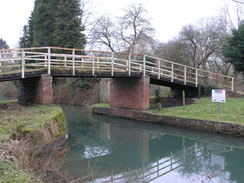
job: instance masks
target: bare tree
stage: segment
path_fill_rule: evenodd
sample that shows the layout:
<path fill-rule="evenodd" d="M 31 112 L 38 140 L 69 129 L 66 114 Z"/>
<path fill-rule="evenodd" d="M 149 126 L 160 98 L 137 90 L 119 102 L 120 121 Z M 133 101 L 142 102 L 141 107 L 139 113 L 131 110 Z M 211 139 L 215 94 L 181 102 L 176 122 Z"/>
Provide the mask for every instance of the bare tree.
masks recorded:
<path fill-rule="evenodd" d="M 128 10 L 125 11 L 125 15 L 119 19 L 120 34 L 124 48 L 128 50 L 128 52 L 132 52 L 132 53 L 136 52 L 136 47 L 140 42 L 141 44 L 150 42 L 152 37 L 153 37 L 154 30 L 151 25 L 149 21 L 144 17 L 147 12 L 143 7 L 141 4 L 133 4 L 129 6 Z"/>
<path fill-rule="evenodd" d="M 216 19 L 211 19 L 204 25 L 200 27 L 198 27 L 191 25 L 185 26 L 180 33 L 180 40 L 185 47 L 185 50 L 187 58 L 192 66 L 196 68 L 200 68 L 207 69 L 207 65 L 209 60 L 216 50 L 220 49 L 219 48 L 220 39 L 223 34 L 222 29 L 223 31 L 223 29 Z"/>
<path fill-rule="evenodd" d="M 158 58 L 163 58 L 167 60 L 183 64 L 187 65 L 191 65 L 187 62 L 187 56 L 185 56 L 185 48 L 184 46 L 179 39 L 174 39 L 172 40 L 171 40 L 166 43 L 157 43 L 159 44 L 155 45 L 154 52 L 155 56 L 160 57 Z"/>
<path fill-rule="evenodd" d="M 154 30 L 151 25 L 149 21 L 145 18 L 146 10 L 140 5 L 131 5 L 125 12 L 124 16 L 117 18 L 115 22 L 108 16 L 103 16 L 99 18 L 95 21 L 94 27 L 92 33 L 92 39 L 90 43 L 94 45 L 95 44 L 100 46 L 102 45 L 112 51 L 121 51 L 134 53 L 137 52 L 147 52 L 151 51 L 151 48 L 154 42 L 153 37 Z"/>
<path fill-rule="evenodd" d="M 222 15 L 220 16 L 225 16 L 228 24 L 229 24 L 229 29 L 231 29 L 238 28 L 242 20 L 243 22 L 244 18 L 244 7 L 242 3 L 243 2 L 244 2 L 243 0 L 229 0 L 229 4 L 227 0 L 226 5 L 222 11 Z"/>
<path fill-rule="evenodd" d="M 81 24 L 82 26 L 85 30 L 86 38 L 88 45 L 86 45 L 86 47 L 91 45 L 91 43 L 93 40 L 92 34 L 94 29 L 96 20 L 95 17 L 93 9 L 94 10 L 96 6 L 96 5 L 93 0 L 81 0 L 80 2 L 81 10 L 81 15 L 80 13 L 81 20 Z M 90 49 L 92 49 L 91 47 Z"/>
<path fill-rule="evenodd" d="M 116 50 L 117 44 L 116 46 L 117 40 L 116 42 L 117 34 L 115 31 L 115 26 L 111 19 L 110 18 L 106 16 L 101 16 L 103 17 L 98 18 L 92 31 L 92 37 L 91 44 L 96 44 L 105 46 L 111 50 L 111 51 L 115 52 Z"/>
<path fill-rule="evenodd" d="M 226 16 L 220 16 L 209 19 L 205 23 L 202 19 L 202 25 L 198 26 L 194 25 L 188 25 L 183 27 L 177 39 L 174 39 L 166 43 L 160 43 L 155 46 L 155 55 L 162 58 L 194 67 L 221 73 L 225 74 L 229 74 L 233 72 L 231 65 L 225 62 L 225 59 L 222 53 L 222 47 L 225 43 L 225 40 L 229 33 L 229 23 Z"/>
<path fill-rule="evenodd" d="M 244 1 L 240 0 L 231 0 L 236 3 L 243 4 L 244 6 Z"/>

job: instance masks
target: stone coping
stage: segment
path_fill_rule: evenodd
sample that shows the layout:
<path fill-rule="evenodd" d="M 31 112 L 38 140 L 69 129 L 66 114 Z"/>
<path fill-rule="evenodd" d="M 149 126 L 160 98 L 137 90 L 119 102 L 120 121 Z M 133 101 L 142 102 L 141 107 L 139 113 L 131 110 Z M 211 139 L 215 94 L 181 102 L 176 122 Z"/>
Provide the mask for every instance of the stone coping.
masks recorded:
<path fill-rule="evenodd" d="M 98 107 L 92 107 L 92 112 L 99 115 L 109 116 L 122 118 L 134 120 L 139 120 L 147 122 L 160 124 L 179 127 L 183 128 L 194 129 L 205 131 L 211 133 L 216 133 L 235 136 L 242 137 L 244 137 L 244 125 L 224 122 L 209 121 L 205 120 L 196 119 L 192 119 L 176 117 L 154 114 L 146 112 L 127 109 L 120 108 Z"/>

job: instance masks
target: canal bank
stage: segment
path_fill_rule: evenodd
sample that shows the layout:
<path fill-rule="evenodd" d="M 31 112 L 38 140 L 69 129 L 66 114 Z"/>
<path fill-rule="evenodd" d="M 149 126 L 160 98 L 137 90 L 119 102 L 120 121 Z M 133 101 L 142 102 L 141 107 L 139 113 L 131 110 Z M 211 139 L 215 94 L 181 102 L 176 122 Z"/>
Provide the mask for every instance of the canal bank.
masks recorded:
<path fill-rule="evenodd" d="M 37 106 L 22 106 L 16 103 L 16 101 L 0 101 L 0 119 L 1 117 L 0 126 L 0 182 L 8 183 L 9 182 L 13 183 L 22 182 L 30 183 L 35 182 L 42 182 L 43 173 L 48 169 L 50 175 L 54 167 L 52 161 L 55 156 L 55 152 L 62 149 L 58 149 L 65 144 L 66 139 L 64 138 L 67 131 L 66 122 L 62 109 L 60 107 L 52 105 Z"/>
<path fill-rule="evenodd" d="M 93 106 L 93 113 L 103 115 L 118 117 L 127 119 L 144 121 L 148 122 L 180 127 L 185 128 L 201 130 L 213 133 L 225 134 L 229 135 L 238 136 L 244 136 L 244 107 L 243 98 L 237 99 L 228 99 L 227 104 L 221 105 L 221 113 L 217 113 L 216 104 L 211 103 L 211 99 L 207 98 L 202 99 L 198 100 L 194 103 L 183 107 L 181 106 L 164 108 L 160 110 L 156 109 L 152 109 L 145 111 L 139 111 L 126 109 L 116 108 L 110 108 L 109 105 L 104 104 L 100 104 Z"/>

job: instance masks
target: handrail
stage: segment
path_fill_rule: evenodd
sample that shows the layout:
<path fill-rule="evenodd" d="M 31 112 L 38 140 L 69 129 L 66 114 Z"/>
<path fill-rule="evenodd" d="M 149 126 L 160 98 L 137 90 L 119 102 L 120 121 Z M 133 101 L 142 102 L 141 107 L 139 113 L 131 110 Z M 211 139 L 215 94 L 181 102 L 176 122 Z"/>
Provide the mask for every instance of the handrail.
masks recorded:
<path fill-rule="evenodd" d="M 30 48 L 4 49 L 0 49 L 0 74 L 6 73 L 7 71 L 3 65 L 8 65 L 10 69 L 13 62 L 19 63 L 23 79 L 24 77 L 30 62 L 45 62 L 45 67 L 50 75 L 53 65 L 56 65 L 56 69 L 60 64 L 71 62 L 72 75 L 75 75 L 75 73 L 80 64 L 88 64 L 88 60 L 91 62 L 89 67 L 92 72 L 92 75 L 99 71 L 99 67 L 94 67 L 98 65 L 102 66 L 105 60 L 110 63 L 105 68 L 111 71 L 111 76 L 114 76 L 115 72 L 118 71 L 118 67 L 126 66 L 122 69 L 120 67 L 120 72 L 127 72 L 130 77 L 132 72 L 140 72 L 144 75 L 156 76 L 159 80 L 162 77 L 168 77 L 173 82 L 176 80 L 183 81 L 184 86 L 192 82 L 196 87 L 200 84 L 203 84 L 203 81 L 211 77 L 211 82 L 215 82 L 219 86 L 233 90 L 234 90 L 234 78 L 230 76 L 219 73 L 216 73 L 173 62 L 156 57 L 147 55 L 104 51 L 71 48 L 51 47 L 34 47 Z M 71 52 L 62 53 L 57 50 L 69 51 Z M 68 69 L 71 66 L 66 64 Z"/>

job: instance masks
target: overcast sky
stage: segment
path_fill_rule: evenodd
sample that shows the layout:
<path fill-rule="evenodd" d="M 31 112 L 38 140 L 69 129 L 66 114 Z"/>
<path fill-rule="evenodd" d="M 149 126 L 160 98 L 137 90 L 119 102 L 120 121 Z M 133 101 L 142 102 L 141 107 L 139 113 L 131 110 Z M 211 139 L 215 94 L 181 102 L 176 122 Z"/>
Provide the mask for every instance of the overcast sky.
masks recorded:
<path fill-rule="evenodd" d="M 147 9 L 148 13 L 148 18 L 151 22 L 156 32 L 156 38 L 161 41 L 166 41 L 176 36 L 184 25 L 192 23 L 193 24 L 197 23 L 201 18 L 205 18 L 218 15 L 221 9 L 224 7 L 227 0 L 93 0 L 93 11 L 95 16 L 106 14 L 113 16 L 120 16 L 129 4 L 134 3 L 140 3 Z M 33 8 L 34 4 L 34 0 L 0 0 L 0 37 L 7 41 L 11 48 L 17 47 L 18 40 L 22 33 L 23 26 L 26 24 Z"/>

